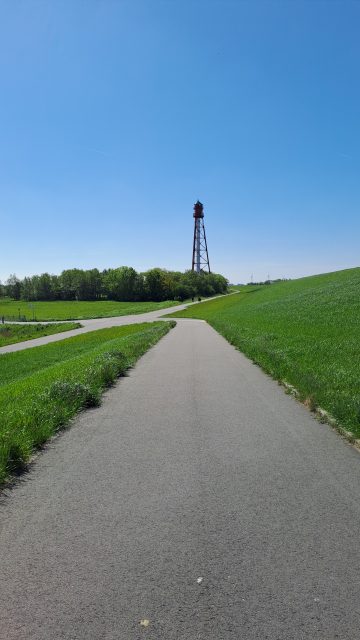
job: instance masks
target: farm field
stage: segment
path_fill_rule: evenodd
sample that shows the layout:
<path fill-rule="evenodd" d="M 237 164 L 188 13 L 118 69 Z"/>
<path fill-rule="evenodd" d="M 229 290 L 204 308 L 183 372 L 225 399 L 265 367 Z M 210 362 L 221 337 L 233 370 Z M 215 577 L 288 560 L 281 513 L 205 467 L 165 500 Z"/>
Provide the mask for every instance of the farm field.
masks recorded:
<path fill-rule="evenodd" d="M 19 352 L 0 355 L 0 482 L 4 481 L 9 473 L 25 466 L 35 448 L 40 446 L 60 428 L 65 426 L 71 418 L 82 408 L 99 405 L 102 391 L 134 364 L 138 358 L 170 330 L 174 323 L 156 322 L 155 323 L 137 324 L 99 330 L 67 339 L 59 343 L 53 343 Z"/>
<path fill-rule="evenodd" d="M 35 325 L 29 324 L 20 325 L 12 324 L 0 324 L 0 347 L 45 336 L 67 331 L 81 327 L 80 323 L 70 323 L 52 324 L 39 324 Z"/>
<path fill-rule="evenodd" d="M 175 301 L 151 302 L 119 302 L 106 300 L 100 301 L 66 301 L 36 302 L 30 303 L 23 301 L 18 301 L 8 298 L 0 298 L 0 318 L 4 316 L 5 320 L 40 321 L 77 320 L 95 318 L 111 317 L 144 313 L 174 306 L 180 303 Z"/>
<path fill-rule="evenodd" d="M 355 438 L 360 438 L 360 321 L 360 268 L 352 269 L 258 287 L 241 287 L 239 294 L 204 303 L 170 315 L 174 317 L 200 318 L 206 320 L 231 343 L 276 379 L 295 388 L 294 393 L 312 410 L 322 409 L 329 414 L 325 419 L 335 419 L 337 425 L 351 432 Z"/>

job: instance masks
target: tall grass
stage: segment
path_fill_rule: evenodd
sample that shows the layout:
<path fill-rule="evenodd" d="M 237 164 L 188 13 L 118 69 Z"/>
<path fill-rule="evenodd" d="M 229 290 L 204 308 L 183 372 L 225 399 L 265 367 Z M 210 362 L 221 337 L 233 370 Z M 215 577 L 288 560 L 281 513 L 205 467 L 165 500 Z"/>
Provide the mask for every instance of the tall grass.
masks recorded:
<path fill-rule="evenodd" d="M 243 287 L 238 294 L 190 307 L 186 311 L 172 314 L 176 317 L 193 317 L 205 319 L 229 341 L 275 378 L 296 388 L 300 398 L 312 409 L 320 408 L 332 416 L 340 426 L 351 432 L 356 438 L 360 436 L 360 269 L 357 268 L 260 287 Z"/>
<path fill-rule="evenodd" d="M 79 323 L 70 323 L 39 324 L 35 325 L 29 324 L 20 325 L 12 324 L 0 324 L 0 347 L 12 344 L 37 338 L 58 333 L 67 331 L 81 327 Z"/>
<path fill-rule="evenodd" d="M 0 451 L 0 482 L 3 482 L 10 473 L 25 467 L 34 449 L 44 444 L 58 429 L 63 428 L 76 413 L 84 408 L 99 405 L 103 391 L 136 362 L 139 357 L 169 331 L 175 323 L 157 322 L 150 324 L 140 324 L 101 330 L 56 343 L 19 352 L 0 356 Z"/>

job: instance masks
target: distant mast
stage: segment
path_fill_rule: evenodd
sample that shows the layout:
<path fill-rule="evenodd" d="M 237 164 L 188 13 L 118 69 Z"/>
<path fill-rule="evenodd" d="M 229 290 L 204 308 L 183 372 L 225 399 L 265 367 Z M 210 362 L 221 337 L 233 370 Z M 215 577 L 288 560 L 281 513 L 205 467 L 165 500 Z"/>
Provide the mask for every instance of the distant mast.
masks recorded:
<path fill-rule="evenodd" d="M 210 273 L 210 267 L 205 230 L 204 221 L 204 212 L 202 203 L 198 200 L 194 206 L 194 211 L 193 215 L 194 219 L 194 230 L 193 247 L 192 266 L 192 270 L 198 273 L 205 272 Z"/>

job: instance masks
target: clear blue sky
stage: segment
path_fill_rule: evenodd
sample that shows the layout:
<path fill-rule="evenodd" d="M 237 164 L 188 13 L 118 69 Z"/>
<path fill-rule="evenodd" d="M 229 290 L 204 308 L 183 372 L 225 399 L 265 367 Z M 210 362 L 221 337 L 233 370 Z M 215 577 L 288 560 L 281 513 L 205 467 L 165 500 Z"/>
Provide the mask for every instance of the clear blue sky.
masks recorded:
<path fill-rule="evenodd" d="M 360 128 L 360 3 L 348 1 L 134 0 L 14 0 L 0 4 L 0 189 L 1 245 L 0 278 L 4 280 L 14 271 L 19 277 L 47 271 L 58 274 L 63 268 L 113 267 L 127 264 L 141 271 L 154 266 L 183 270 L 191 265 L 193 203 L 199 198 L 204 204 L 211 267 L 236 282 L 273 277 L 294 277 L 355 266 L 360 264 Z"/>

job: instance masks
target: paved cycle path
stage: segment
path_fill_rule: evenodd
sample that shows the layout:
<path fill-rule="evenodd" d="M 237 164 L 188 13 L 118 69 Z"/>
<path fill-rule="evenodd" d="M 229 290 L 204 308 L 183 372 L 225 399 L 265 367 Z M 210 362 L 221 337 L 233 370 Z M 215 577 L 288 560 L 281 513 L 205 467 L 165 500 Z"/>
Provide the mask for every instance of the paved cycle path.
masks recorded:
<path fill-rule="evenodd" d="M 166 314 L 185 309 L 189 304 L 182 304 L 184 305 L 173 306 L 166 309 L 162 308 L 154 311 L 141 314 L 136 314 L 103 318 L 74 320 L 70 322 L 81 322 L 82 328 L 67 331 L 17 343 L 0 347 L 0 354 L 8 353 L 22 350 L 44 345 L 49 343 L 56 342 L 81 334 L 90 332 L 96 330 L 137 323 L 150 322 L 156 321 Z M 37 322 L 29 322 L 25 324 L 40 324 Z M 14 322 L 10 324 L 23 324 Z M 43 324 L 47 324 L 44 320 Z"/>
<path fill-rule="evenodd" d="M 317 423 L 311 415 L 203 321 L 179 320 L 177 326 L 143 357 L 129 375 L 108 392 L 101 407 L 81 414 L 70 429 L 54 440 L 17 485 L 3 496 L 0 507 L 0 640 L 336 640 L 356 640 L 360 635 L 359 593 L 360 581 L 360 455 L 327 426 Z"/>

